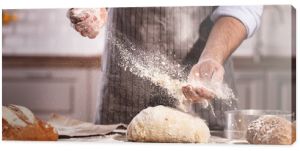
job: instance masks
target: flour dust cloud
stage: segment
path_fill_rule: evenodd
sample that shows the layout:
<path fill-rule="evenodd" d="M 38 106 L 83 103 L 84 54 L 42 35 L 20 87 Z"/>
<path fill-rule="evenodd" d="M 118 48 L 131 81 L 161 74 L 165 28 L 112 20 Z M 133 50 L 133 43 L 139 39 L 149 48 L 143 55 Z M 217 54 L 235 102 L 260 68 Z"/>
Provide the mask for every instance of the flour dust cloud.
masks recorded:
<path fill-rule="evenodd" d="M 185 67 L 177 63 L 172 62 L 167 58 L 165 54 L 159 53 L 159 50 L 154 52 L 150 50 L 145 51 L 144 49 L 138 47 L 125 36 L 121 33 L 114 31 L 114 35 L 111 31 L 108 34 L 108 39 L 114 46 L 118 48 L 120 54 L 121 59 L 119 64 L 124 70 L 128 70 L 139 77 L 149 80 L 154 84 L 166 90 L 168 94 L 177 100 L 174 104 L 179 109 L 185 112 L 192 112 L 191 104 L 184 100 L 186 100 L 181 90 L 182 86 L 189 84 L 195 87 L 204 87 L 209 90 L 215 93 L 217 98 L 225 102 L 226 104 L 231 106 L 232 102 L 232 99 L 235 99 L 234 93 L 232 91 L 226 84 L 220 83 L 217 84 L 204 82 L 193 82 L 191 83 L 187 81 L 187 75 L 185 72 Z M 212 113 L 215 115 L 214 112 L 213 107 L 210 103 L 206 102 L 211 108 Z M 207 105 L 202 105 L 205 107 Z"/>

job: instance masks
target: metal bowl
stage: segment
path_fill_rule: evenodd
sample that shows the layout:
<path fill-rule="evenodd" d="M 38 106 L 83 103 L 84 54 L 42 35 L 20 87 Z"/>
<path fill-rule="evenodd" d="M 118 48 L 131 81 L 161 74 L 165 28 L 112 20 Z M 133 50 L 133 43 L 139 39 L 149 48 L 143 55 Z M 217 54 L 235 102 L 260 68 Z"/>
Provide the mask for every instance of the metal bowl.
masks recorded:
<path fill-rule="evenodd" d="M 249 109 L 251 110 L 238 110 L 226 111 L 225 114 L 226 121 L 225 126 L 224 133 L 225 137 L 232 140 L 236 139 L 241 140 L 245 140 L 247 128 L 250 123 L 251 122 L 259 118 L 260 116 L 265 115 L 274 115 L 282 117 L 292 121 L 292 116 L 291 112 L 278 110 L 255 110 Z"/>

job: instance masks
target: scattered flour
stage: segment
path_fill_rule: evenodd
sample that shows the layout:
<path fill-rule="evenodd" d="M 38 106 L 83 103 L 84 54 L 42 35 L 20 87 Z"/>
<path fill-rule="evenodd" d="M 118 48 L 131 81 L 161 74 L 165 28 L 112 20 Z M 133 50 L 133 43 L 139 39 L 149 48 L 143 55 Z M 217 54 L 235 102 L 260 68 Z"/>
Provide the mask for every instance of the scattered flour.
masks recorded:
<path fill-rule="evenodd" d="M 234 93 L 232 91 L 227 85 L 223 83 L 195 82 L 191 83 L 187 82 L 187 73 L 185 73 L 185 67 L 177 63 L 172 62 L 167 58 L 165 54 L 159 53 L 159 51 L 155 51 L 155 53 L 150 53 L 154 51 L 149 50 L 145 51 L 144 49 L 138 47 L 122 34 L 117 32 L 113 37 L 110 33 L 108 37 L 111 43 L 115 46 L 120 50 L 121 60 L 119 65 L 125 69 L 142 78 L 148 79 L 154 84 L 163 88 L 167 90 L 168 94 L 178 101 L 173 103 L 175 103 L 178 109 L 187 112 L 192 112 L 191 105 L 185 98 L 181 90 L 182 86 L 189 84 L 195 87 L 203 87 L 215 93 L 217 98 L 224 100 L 225 104 L 232 105 L 232 99 L 235 99 Z M 213 113 L 214 113 L 213 109 L 211 104 L 209 104 L 211 108 Z"/>

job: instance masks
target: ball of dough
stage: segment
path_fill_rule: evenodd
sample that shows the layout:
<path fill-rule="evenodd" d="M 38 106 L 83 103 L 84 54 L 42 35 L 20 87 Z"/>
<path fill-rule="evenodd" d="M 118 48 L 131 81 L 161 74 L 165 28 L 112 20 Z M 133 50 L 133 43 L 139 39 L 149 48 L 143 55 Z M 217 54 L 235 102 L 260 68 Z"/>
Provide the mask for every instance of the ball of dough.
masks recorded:
<path fill-rule="evenodd" d="M 129 141 L 148 142 L 153 142 L 186 143 L 207 143 L 210 137 L 210 133 L 209 129 L 203 120 L 199 118 L 172 108 L 163 106 L 157 106 L 155 107 L 149 107 L 143 110 L 135 116 L 128 126 L 127 131 L 127 138 Z"/>
<path fill-rule="evenodd" d="M 265 115 L 250 123 L 247 130 L 246 137 L 247 141 L 251 144 L 292 144 L 294 141 L 293 133 L 295 133 L 295 130 L 293 130 L 292 123 L 288 120 L 284 118 L 272 115 Z"/>

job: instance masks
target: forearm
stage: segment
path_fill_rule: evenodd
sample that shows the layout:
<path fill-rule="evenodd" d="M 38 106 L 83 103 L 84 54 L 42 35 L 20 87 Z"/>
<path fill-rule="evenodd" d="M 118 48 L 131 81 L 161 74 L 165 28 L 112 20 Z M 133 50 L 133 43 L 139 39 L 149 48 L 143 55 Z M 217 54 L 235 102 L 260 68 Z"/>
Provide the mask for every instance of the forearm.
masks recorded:
<path fill-rule="evenodd" d="M 239 20 L 234 18 L 235 17 L 227 17 L 223 16 L 225 17 L 220 17 L 215 23 L 211 32 L 208 38 L 206 45 L 202 54 L 200 58 L 200 60 L 207 59 L 212 59 L 216 61 L 221 64 L 223 64 L 226 60 L 236 49 L 243 41 L 246 37 L 247 36 L 247 32 L 245 26 Z"/>

